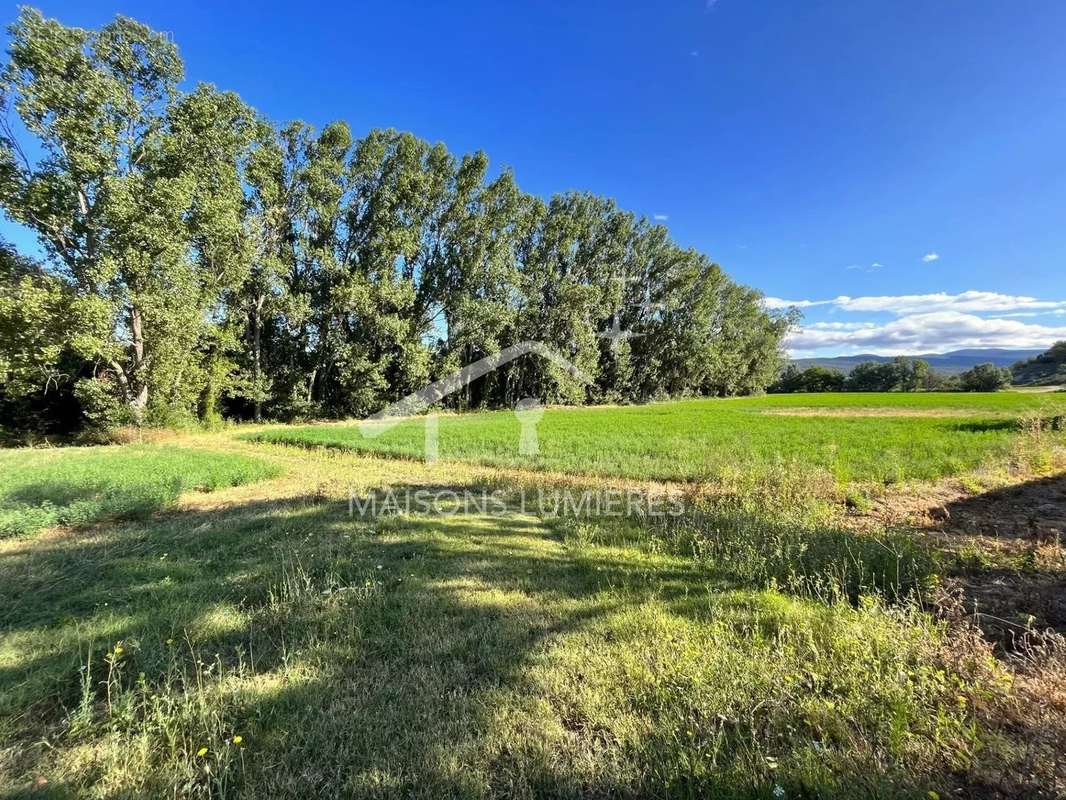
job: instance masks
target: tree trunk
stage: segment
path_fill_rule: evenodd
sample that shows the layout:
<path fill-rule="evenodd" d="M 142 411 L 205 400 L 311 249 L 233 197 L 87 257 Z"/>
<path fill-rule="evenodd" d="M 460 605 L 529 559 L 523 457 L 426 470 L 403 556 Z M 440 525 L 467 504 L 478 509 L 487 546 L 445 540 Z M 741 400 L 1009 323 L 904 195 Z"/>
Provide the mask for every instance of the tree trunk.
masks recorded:
<path fill-rule="evenodd" d="M 254 420 L 258 423 L 262 421 L 262 398 L 261 375 L 261 318 L 262 310 L 266 296 L 261 294 L 256 298 L 252 318 L 253 377 L 255 394 L 254 399 Z"/>
<path fill-rule="evenodd" d="M 133 356 L 127 388 L 127 398 L 135 423 L 139 425 L 143 422 L 144 414 L 148 403 L 149 391 L 147 383 L 147 377 L 145 373 L 148 359 L 145 352 L 145 347 L 141 312 L 135 305 L 130 308 L 130 327 L 133 346 Z"/>

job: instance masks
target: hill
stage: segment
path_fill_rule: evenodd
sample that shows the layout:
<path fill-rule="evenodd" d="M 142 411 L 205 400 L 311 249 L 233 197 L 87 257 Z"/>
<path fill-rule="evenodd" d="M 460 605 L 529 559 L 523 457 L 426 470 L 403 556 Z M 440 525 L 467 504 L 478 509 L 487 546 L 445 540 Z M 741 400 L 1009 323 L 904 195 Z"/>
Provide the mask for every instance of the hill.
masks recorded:
<path fill-rule="evenodd" d="M 981 363 L 991 363 L 1003 367 L 1011 367 L 1020 361 L 1033 358 L 1040 355 L 1042 351 L 1025 349 L 972 348 L 939 353 L 923 354 L 912 357 L 927 361 L 934 370 L 948 374 L 955 374 L 963 372 Z M 848 372 L 860 363 L 871 361 L 882 363 L 892 361 L 894 357 L 871 354 L 861 354 L 848 356 L 792 359 L 801 369 L 816 365 Z"/>
<path fill-rule="evenodd" d="M 1066 340 L 1056 344 L 1047 351 L 1016 364 L 1013 368 L 1013 377 L 1015 385 L 1044 386 L 1066 384 Z"/>

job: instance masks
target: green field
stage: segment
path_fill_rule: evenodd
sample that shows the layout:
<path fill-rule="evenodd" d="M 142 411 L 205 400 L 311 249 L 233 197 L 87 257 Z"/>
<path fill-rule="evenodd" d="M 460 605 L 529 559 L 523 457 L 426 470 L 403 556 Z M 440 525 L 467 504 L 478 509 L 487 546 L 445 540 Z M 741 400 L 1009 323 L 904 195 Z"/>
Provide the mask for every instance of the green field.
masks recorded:
<path fill-rule="evenodd" d="M 233 432 L 172 434 L 170 444 L 0 452 L 0 509 L 11 536 L 0 537 L 0 797 L 263 797 L 532 797 L 913 798 L 980 796 L 992 785 L 1004 796 L 1031 796 L 1059 781 L 1057 751 L 1032 698 L 1066 673 L 998 654 L 967 622 L 933 613 L 952 555 L 900 528 L 851 527 L 841 506 L 813 511 L 793 496 L 704 497 L 676 517 L 556 516 L 518 505 L 524 495 L 562 484 L 512 456 L 518 427 L 507 413 L 442 419 L 447 454 L 508 466 L 412 460 L 422 429 L 405 422 L 397 460 L 314 444 L 308 434 L 359 435 L 352 427 L 268 428 L 274 444 Z M 849 475 L 882 476 L 876 457 L 891 445 L 898 467 L 937 474 L 952 457 L 962 466 L 1006 453 L 1021 414 L 1055 410 L 1024 396 L 885 396 L 690 401 L 635 408 L 551 409 L 542 420 L 542 441 L 552 447 L 537 467 L 636 476 L 667 474 L 701 451 L 684 440 L 720 442 L 729 451 L 700 465 L 744 472 L 782 462 L 849 466 Z M 405 512 L 349 516 L 349 501 L 396 487 L 446 495 L 479 490 L 502 491 L 502 509 L 451 514 Z M 945 416 L 893 417 L 778 416 L 768 411 L 930 409 Z M 843 433 L 837 461 L 820 461 L 796 442 L 813 431 L 829 443 L 835 426 Z M 923 457 L 918 436 L 936 437 L 935 458 Z"/>
<path fill-rule="evenodd" d="M 957 475 L 991 461 L 1002 460 L 1018 429 L 1017 418 L 1030 414 L 1053 416 L 1066 412 L 1066 395 L 893 393 L 872 394 L 779 395 L 725 400 L 709 399 L 626 407 L 548 408 L 537 427 L 539 454 L 534 457 L 519 456 L 520 423 L 513 413 L 504 411 L 439 417 L 440 457 L 485 464 L 634 478 L 708 481 L 776 470 L 825 471 L 842 484 L 854 481 L 889 482 Z M 261 441 L 327 447 L 416 458 L 424 453 L 424 425 L 420 419 L 409 419 L 371 439 L 361 424 L 275 428 L 248 436 Z"/>
<path fill-rule="evenodd" d="M 276 474 L 276 468 L 249 456 L 197 451 L 178 447 L 110 447 L 0 451 L 0 537 L 33 532 L 48 526 L 90 523 L 108 517 L 130 517 L 143 516 L 171 505 L 183 491 L 210 490 L 254 481 Z"/>

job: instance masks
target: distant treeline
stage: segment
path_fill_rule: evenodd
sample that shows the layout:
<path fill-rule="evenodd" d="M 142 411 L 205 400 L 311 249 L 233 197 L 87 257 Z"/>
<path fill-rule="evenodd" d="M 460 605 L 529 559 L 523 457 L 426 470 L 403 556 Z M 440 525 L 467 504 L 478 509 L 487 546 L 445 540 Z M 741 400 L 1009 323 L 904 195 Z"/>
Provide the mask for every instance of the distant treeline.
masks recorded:
<path fill-rule="evenodd" d="M 933 391 L 997 391 L 1011 385 L 1011 370 L 991 364 L 980 364 L 958 375 L 947 375 L 933 371 L 925 360 L 900 357 L 890 362 L 869 361 L 858 364 L 848 373 L 821 366 L 814 366 L 804 369 L 794 364 L 788 365 L 779 377 L 767 390 L 772 393 L 853 391 L 858 392 Z"/>
<path fill-rule="evenodd" d="M 317 131 L 298 121 L 274 127 L 233 94 L 204 84 L 182 92 L 183 64 L 170 38 L 123 16 L 99 30 L 73 29 L 25 8 L 10 30 L 9 61 L 3 74 L 0 150 L 0 201 L 7 216 L 35 231 L 46 256 L 41 264 L 4 246 L 0 259 L 0 422 L 42 430 L 223 417 L 284 419 L 365 415 L 470 362 L 527 339 L 543 342 L 581 371 L 587 381 L 536 355 L 524 355 L 447 400 L 457 408 L 509 405 L 526 396 L 562 403 L 629 401 L 680 395 L 731 395 L 761 391 L 777 376 L 790 317 L 764 310 L 759 292 L 736 284 L 703 254 L 674 244 L 665 230 L 599 196 L 574 191 L 545 200 L 521 191 L 509 171 L 493 176 L 483 152 L 458 157 L 410 134 L 378 129 L 357 140 L 342 121 Z"/>

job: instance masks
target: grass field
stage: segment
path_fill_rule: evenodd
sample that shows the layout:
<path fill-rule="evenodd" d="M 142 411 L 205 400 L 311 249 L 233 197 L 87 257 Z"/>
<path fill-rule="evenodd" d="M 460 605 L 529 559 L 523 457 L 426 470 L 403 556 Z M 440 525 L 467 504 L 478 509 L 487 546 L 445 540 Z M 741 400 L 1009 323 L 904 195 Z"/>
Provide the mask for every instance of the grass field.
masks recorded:
<path fill-rule="evenodd" d="M 192 490 L 211 490 L 262 479 L 273 474 L 274 468 L 252 457 L 192 450 L 175 447 L 127 447 L 84 448 L 0 451 L 0 537 L 33 532 L 48 526 L 90 523 L 103 518 L 144 516 L 172 504 L 182 492 Z"/>
<path fill-rule="evenodd" d="M 515 415 L 506 411 L 442 416 L 439 420 L 440 457 L 485 464 L 640 479 L 708 481 L 775 470 L 824 471 L 841 484 L 857 481 L 890 482 L 958 475 L 987 462 L 1003 461 L 1022 415 L 1056 416 L 1066 412 L 1066 395 L 893 393 L 861 394 L 784 395 L 726 400 L 706 399 L 641 406 L 594 408 L 553 408 L 546 411 L 538 426 L 539 455 L 525 458 L 517 452 L 521 427 Z M 328 447 L 416 458 L 424 453 L 424 423 L 412 418 L 379 435 L 368 437 L 362 424 L 278 428 L 248 435 L 262 441 Z"/>
<path fill-rule="evenodd" d="M 240 431 L 176 436 L 171 444 L 3 452 L 0 493 L 8 513 L 35 520 L 0 542 L 0 797 L 538 797 L 907 798 L 1052 795 L 1063 788 L 1058 745 L 1031 709 L 1049 713 L 1054 733 L 1061 670 L 1033 686 L 1035 656 L 1018 662 L 995 652 L 965 621 L 933 612 L 948 559 L 910 531 L 865 526 L 861 531 L 787 497 L 694 501 L 680 517 L 552 516 L 518 505 L 525 492 L 584 485 L 582 479 L 485 465 L 381 458 L 330 447 L 305 447 L 305 431 L 348 431 L 334 426 L 294 429 L 301 447 L 247 440 Z M 767 397 L 756 401 L 664 404 L 640 409 L 550 410 L 556 431 L 591 420 L 584 439 L 594 466 L 634 436 L 665 459 L 654 431 L 703 425 L 724 438 L 734 416 L 761 424 L 943 422 L 943 417 L 782 417 L 764 412 L 798 405 Z M 503 506 L 487 511 L 349 516 L 349 497 L 367 497 L 389 486 L 450 495 L 474 489 L 499 491 Z M 1013 419 L 1034 406 L 1005 396 L 960 398 L 950 421 L 1005 420 L 1011 426 L 963 433 L 994 437 L 980 458 L 1008 451 L 1017 436 Z M 475 454 L 502 440 L 506 416 L 478 415 L 458 423 L 490 426 Z M 90 500 L 83 516 L 31 517 L 44 498 L 62 510 Z M 638 450 L 630 444 L 625 469 L 638 476 Z M 898 408 L 898 398 L 886 396 L 863 408 Z M 771 462 L 767 432 L 755 463 Z M 923 395 L 921 408 L 945 411 Z M 955 433 L 937 428 L 947 448 Z M 556 458 L 579 457 L 572 445 Z"/>

